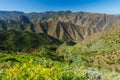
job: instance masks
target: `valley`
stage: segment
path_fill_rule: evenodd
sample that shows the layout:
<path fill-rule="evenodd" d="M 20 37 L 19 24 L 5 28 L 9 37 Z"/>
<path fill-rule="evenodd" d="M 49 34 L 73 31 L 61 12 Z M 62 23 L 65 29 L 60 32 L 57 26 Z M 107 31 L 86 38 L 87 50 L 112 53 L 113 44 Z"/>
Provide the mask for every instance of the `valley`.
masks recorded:
<path fill-rule="evenodd" d="M 27 13 L 15 11 L 0 11 L 0 80 L 19 80 L 23 79 L 28 80 L 120 80 L 120 16 L 118 15 L 111 15 L 95 13 L 81 12 L 61 11 L 55 12 L 53 11 L 41 13 Z"/>

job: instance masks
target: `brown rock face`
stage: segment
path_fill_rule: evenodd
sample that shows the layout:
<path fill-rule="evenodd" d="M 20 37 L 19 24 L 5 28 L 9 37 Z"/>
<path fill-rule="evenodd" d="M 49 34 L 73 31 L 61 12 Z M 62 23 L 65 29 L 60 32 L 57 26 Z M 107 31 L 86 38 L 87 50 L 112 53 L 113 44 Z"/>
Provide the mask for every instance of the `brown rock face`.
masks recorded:
<path fill-rule="evenodd" d="M 99 32 L 105 30 L 106 30 L 117 24 L 120 24 L 120 16 L 116 15 L 112 15 L 102 14 L 95 13 L 79 12 L 73 12 L 69 11 L 63 12 L 65 11 L 60 11 L 58 12 L 54 12 L 36 13 L 27 13 L 13 12 L 5 12 L 4 11 L 4 15 L 0 14 L 0 30 L 10 30 L 10 29 L 26 31 L 38 33 L 45 33 L 54 37 L 60 40 L 67 41 L 71 40 L 74 41 L 79 41 L 97 32 Z M 5 15 L 5 13 L 7 13 L 7 15 Z M 17 15 L 14 15 L 15 14 Z"/>
<path fill-rule="evenodd" d="M 60 40 L 71 40 L 78 41 L 83 39 L 83 37 L 80 32 L 81 28 L 80 30 L 80 27 L 68 22 L 58 22 L 51 21 L 47 22 L 41 23 L 39 25 L 35 24 L 38 26 L 34 26 L 38 28 L 39 29 L 36 29 L 37 34 L 38 33 L 41 33 L 42 32 L 50 35 Z"/>

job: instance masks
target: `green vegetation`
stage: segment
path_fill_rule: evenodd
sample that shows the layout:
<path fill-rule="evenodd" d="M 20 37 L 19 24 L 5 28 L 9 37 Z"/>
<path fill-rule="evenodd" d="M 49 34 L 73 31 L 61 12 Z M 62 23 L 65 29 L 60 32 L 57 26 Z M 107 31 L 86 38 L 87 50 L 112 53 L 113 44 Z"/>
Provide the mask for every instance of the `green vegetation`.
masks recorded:
<path fill-rule="evenodd" d="M 6 53 L 6 56 L 5 54 L 3 58 L 2 56 L 2 60 L 4 60 L 4 64 L 0 65 L 0 70 L 1 72 L 0 79 L 6 79 L 4 80 L 8 79 L 6 80 L 13 79 L 11 80 L 19 79 L 32 80 L 30 79 L 39 80 L 72 80 L 70 79 L 74 80 L 78 80 L 80 79 L 84 80 L 89 78 L 93 78 L 89 76 L 84 75 L 86 74 L 86 70 L 80 66 L 70 66 L 66 63 L 64 63 L 53 61 L 49 59 L 42 58 L 31 55 L 10 55 L 12 54 L 8 55 Z M 10 57 L 7 57 L 8 56 Z M 78 73 L 80 74 L 77 74 Z"/>
<path fill-rule="evenodd" d="M 4 31 L 0 33 L 0 47 L 1 51 L 0 56 L 0 79 L 5 80 L 15 80 L 19 79 L 32 80 L 30 79 L 39 80 L 119 80 L 120 78 L 120 68 L 119 70 L 120 64 L 120 29 L 119 25 L 107 31 L 98 34 L 100 35 L 99 37 L 97 33 L 94 35 L 77 44 L 76 43 L 71 41 L 65 42 L 63 44 L 58 40 L 48 35 L 44 34 L 40 34 L 32 33 L 24 31 L 25 32 L 19 31 L 10 30 L 8 31 Z M 93 37 L 95 38 L 90 38 Z"/>
<path fill-rule="evenodd" d="M 65 52 L 67 57 L 68 55 L 69 57 L 66 58 L 71 59 L 76 62 L 80 64 L 83 64 L 87 66 L 92 67 L 105 68 L 115 71 L 120 72 L 119 68 L 120 66 L 120 59 L 119 61 L 120 57 L 120 29 L 119 25 L 117 26 L 116 26 L 107 31 L 94 35 L 90 37 L 89 37 L 80 43 L 76 44 L 78 45 L 72 46 L 68 46 L 64 44 L 59 47 L 57 51 L 59 54 L 64 55 Z M 71 58 L 70 54 L 71 55 L 73 56 Z M 95 38 L 92 38 L 93 37 Z"/>
<path fill-rule="evenodd" d="M 54 45 L 54 44 L 56 45 L 60 45 L 61 43 L 60 41 L 48 35 L 44 34 L 40 33 L 42 34 L 31 33 L 26 31 L 25 32 L 12 30 L 10 30 L 6 31 L 0 32 L 0 50 L 5 51 L 27 51 L 41 46 L 48 45 L 48 44 L 51 45 L 51 44 Z"/>
<path fill-rule="evenodd" d="M 0 53 L 0 79 L 11 80 L 9 79 L 14 80 L 19 79 L 32 80 L 30 79 L 39 80 L 90 80 L 94 79 L 97 80 L 101 79 L 102 80 L 102 79 L 111 80 L 117 80 L 117 78 L 113 78 L 115 77 L 109 75 L 106 73 L 108 75 L 104 75 L 96 71 L 96 73 L 94 73 L 95 71 L 92 72 L 92 69 L 94 68 L 88 69 L 84 66 L 76 64 L 69 64 L 68 62 L 64 62 L 54 61 L 50 59 L 44 57 L 40 57 L 32 54 L 16 54 L 18 55 L 12 54 Z M 108 72 L 107 69 L 106 71 Z"/>

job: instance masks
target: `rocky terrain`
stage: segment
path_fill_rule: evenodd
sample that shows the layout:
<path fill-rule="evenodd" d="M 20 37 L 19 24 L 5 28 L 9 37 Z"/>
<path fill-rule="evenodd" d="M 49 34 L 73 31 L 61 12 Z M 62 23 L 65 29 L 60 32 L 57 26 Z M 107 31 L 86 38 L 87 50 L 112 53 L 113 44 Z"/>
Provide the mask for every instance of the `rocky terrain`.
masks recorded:
<path fill-rule="evenodd" d="M 13 29 L 18 31 L 26 31 L 38 33 L 44 33 L 49 35 L 60 40 L 65 41 L 80 41 L 93 34 L 97 32 L 103 31 L 108 29 L 115 25 L 120 23 L 120 16 L 116 15 L 111 15 L 95 13 L 81 12 L 62 11 L 56 12 L 51 11 L 42 13 L 37 13 L 33 12 L 31 13 L 27 13 L 15 11 L 0 11 L 0 30 L 9 30 Z"/>

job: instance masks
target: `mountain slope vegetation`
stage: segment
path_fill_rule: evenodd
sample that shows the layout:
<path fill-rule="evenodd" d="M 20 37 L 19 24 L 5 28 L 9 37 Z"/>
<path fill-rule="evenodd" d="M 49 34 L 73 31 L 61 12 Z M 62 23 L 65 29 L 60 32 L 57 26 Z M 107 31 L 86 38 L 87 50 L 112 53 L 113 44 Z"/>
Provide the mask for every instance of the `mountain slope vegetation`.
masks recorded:
<path fill-rule="evenodd" d="M 65 56 L 67 60 L 71 59 L 75 61 L 76 62 L 78 63 L 76 64 L 84 64 L 90 67 L 90 66 L 93 67 L 106 68 L 117 71 L 119 72 L 120 70 L 119 69 L 120 65 L 119 61 L 120 57 L 120 50 L 119 52 L 120 48 L 120 25 L 117 25 L 112 28 L 106 31 L 99 33 L 97 33 L 91 36 L 79 43 L 74 46 L 69 46 L 64 44 L 59 47 L 57 51 L 57 52 L 59 55 L 63 55 Z"/>
<path fill-rule="evenodd" d="M 28 50 L 36 48 L 41 46 L 48 45 L 54 44 L 59 45 L 61 42 L 58 40 L 46 34 L 40 33 L 41 34 L 31 33 L 26 31 L 22 31 L 8 30 L 9 31 L 4 31 L 0 32 L 0 50 L 13 51 L 28 51 Z"/>
<path fill-rule="evenodd" d="M 21 54 L 17 53 L 16 55 L 14 54 L 12 54 L 0 53 L 0 69 L 1 73 L 0 78 L 5 79 L 24 79 L 22 78 L 29 79 L 43 79 L 47 80 L 48 78 L 51 79 L 56 79 L 60 80 L 63 79 L 67 80 L 71 79 L 80 80 L 118 80 L 120 79 L 120 72 L 119 68 L 120 62 L 119 64 L 120 54 L 120 29 L 120 25 L 118 25 L 106 31 L 99 33 L 97 33 L 89 37 L 85 40 L 75 45 L 73 42 L 66 42 L 61 45 L 56 51 L 56 53 L 54 50 L 52 54 L 50 49 L 45 50 L 44 48 L 41 49 L 39 49 L 43 51 L 41 52 L 38 50 L 34 50 L 36 51 L 31 54 Z M 17 75 L 14 74 L 14 71 L 16 71 Z M 58 75 L 56 74 L 57 72 L 58 74 Z M 27 74 L 28 76 L 25 75 Z M 21 73 L 22 71 L 22 75 Z M 54 73 L 54 77 L 53 75 Z"/>
<path fill-rule="evenodd" d="M 31 80 L 35 79 L 35 80 L 39 79 L 46 80 L 119 80 L 120 78 L 120 25 L 115 25 L 120 23 L 120 19 L 119 15 L 111 15 L 95 13 L 81 12 L 62 11 L 56 12 L 50 11 L 52 12 L 36 13 L 27 13 L 12 11 L 14 12 L 4 11 L 0 12 L 0 79 L 10 80 L 25 79 Z"/>
<path fill-rule="evenodd" d="M 0 30 L 10 30 L 12 29 L 22 31 L 26 31 L 38 33 L 45 33 L 51 36 L 52 36 L 57 39 L 65 41 L 69 41 L 70 40 L 78 42 L 95 33 L 103 31 L 108 29 L 115 25 L 120 23 L 120 17 L 118 15 L 114 15 L 100 14 L 96 13 L 80 12 L 62 11 L 55 12 L 51 11 L 42 13 L 26 13 L 14 11 L 13 12 L 5 11 L 0 11 Z"/>

